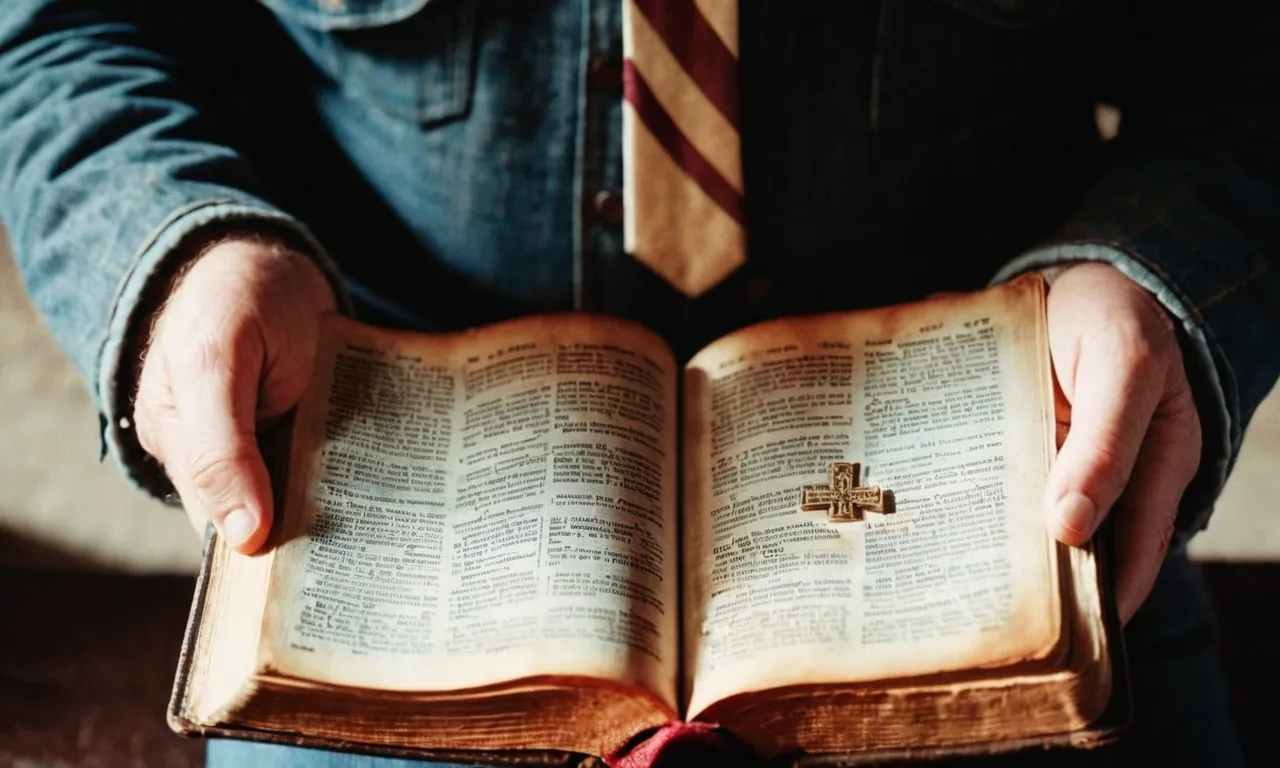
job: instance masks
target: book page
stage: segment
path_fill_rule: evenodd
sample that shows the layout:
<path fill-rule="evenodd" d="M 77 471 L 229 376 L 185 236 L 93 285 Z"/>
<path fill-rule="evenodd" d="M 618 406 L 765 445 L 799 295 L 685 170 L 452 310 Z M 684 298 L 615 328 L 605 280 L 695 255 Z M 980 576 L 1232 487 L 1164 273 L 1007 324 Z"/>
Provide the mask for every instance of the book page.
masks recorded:
<path fill-rule="evenodd" d="M 1036 277 L 980 294 L 877 311 L 773 321 L 733 334 L 703 350 L 686 368 L 685 547 L 686 669 L 691 685 L 690 717 L 725 695 L 786 685 L 877 680 L 1010 663 L 1049 654 L 1061 626 L 1055 548 L 1041 523 L 1040 500 L 1052 453 L 1052 394 L 1041 285 Z M 826 484 L 832 462 L 860 463 L 861 483 L 891 491 L 892 512 L 865 512 L 863 522 L 829 522 L 825 513 L 799 510 L 801 486 Z"/>
<path fill-rule="evenodd" d="M 340 684 L 400 690 L 449 690 L 537 676 L 588 676 L 643 687 L 674 707 L 677 663 L 676 460 L 676 365 L 665 345 L 649 332 L 623 321 L 565 315 L 516 321 L 465 334 L 429 336 L 381 331 L 334 318 L 321 350 L 314 385 L 299 408 L 282 545 L 277 553 L 262 649 L 273 672 Z"/>

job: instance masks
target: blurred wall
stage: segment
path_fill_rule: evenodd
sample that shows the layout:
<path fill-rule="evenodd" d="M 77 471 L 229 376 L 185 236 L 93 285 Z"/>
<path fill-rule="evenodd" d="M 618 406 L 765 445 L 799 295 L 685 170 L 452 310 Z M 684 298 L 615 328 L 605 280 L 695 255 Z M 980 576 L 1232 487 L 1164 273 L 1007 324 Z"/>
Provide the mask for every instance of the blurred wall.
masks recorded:
<path fill-rule="evenodd" d="M 98 419 L 80 377 L 55 344 L 49 331 L 27 299 L 0 231 L 0 447 L 0 565 L 69 564 L 126 571 L 183 573 L 193 571 L 198 562 L 198 541 L 181 511 L 165 507 L 129 488 L 110 461 L 99 463 Z"/>

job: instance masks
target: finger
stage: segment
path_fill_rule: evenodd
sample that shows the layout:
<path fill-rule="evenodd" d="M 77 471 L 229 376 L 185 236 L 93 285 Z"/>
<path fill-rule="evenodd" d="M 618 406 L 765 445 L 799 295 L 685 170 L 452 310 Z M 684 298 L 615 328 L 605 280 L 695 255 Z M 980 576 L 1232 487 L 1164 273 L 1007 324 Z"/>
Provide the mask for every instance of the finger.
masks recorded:
<path fill-rule="evenodd" d="M 159 361 L 161 354 L 157 352 L 149 356 L 142 369 L 132 415 L 135 432 L 140 445 L 144 451 L 159 462 L 173 480 L 167 456 L 174 455 L 174 451 L 166 447 L 180 444 L 181 429 L 171 392 L 162 375 L 165 366 Z M 194 504 L 183 504 L 184 510 L 197 536 L 203 537 L 208 522 L 207 517 L 199 506 Z"/>
<path fill-rule="evenodd" d="M 132 419 L 136 436 L 143 450 L 164 464 L 162 435 L 176 428 L 176 413 L 173 406 L 172 397 L 164 375 L 166 367 L 162 361 L 164 355 L 162 347 L 155 345 L 150 349 L 142 363 L 133 405 Z"/>
<path fill-rule="evenodd" d="M 170 407 L 155 409 L 138 407 L 135 411 L 135 419 L 140 442 L 148 453 L 161 463 L 183 502 L 182 506 L 196 535 L 203 538 L 209 520 L 202 506 L 194 503 L 187 503 L 185 499 L 193 497 L 182 492 L 165 456 L 182 453 L 166 446 L 181 446 L 181 431 L 176 412 Z M 152 415 L 154 409 L 157 413 Z"/>
<path fill-rule="evenodd" d="M 1201 445 L 1201 436 L 1198 418 L 1189 388 L 1183 388 L 1172 398 L 1162 403 L 1141 448 L 1129 484 L 1117 505 L 1115 527 L 1117 606 L 1122 622 L 1127 623 L 1149 594 L 1161 567 L 1172 537 L 1179 503 L 1199 464 Z"/>
<path fill-rule="evenodd" d="M 1046 490 L 1046 524 L 1057 539 L 1072 546 L 1086 543 L 1126 486 L 1162 392 L 1166 391 L 1163 366 L 1159 366 L 1143 335 L 1115 321 L 1081 342 L 1071 376 L 1072 425 L 1051 471 Z"/>
<path fill-rule="evenodd" d="M 171 372 L 175 405 L 180 426 L 181 444 L 171 457 L 171 475 L 185 504 L 196 507 L 217 529 L 226 542 L 246 555 L 259 549 L 268 535 L 272 517 L 270 481 L 256 442 L 254 418 L 262 362 L 261 342 L 242 332 L 225 344 L 209 343 L 201 345 Z"/>
<path fill-rule="evenodd" d="M 157 460 L 164 468 L 177 489 L 177 484 L 164 456 L 176 454 L 174 450 L 166 450 L 166 446 L 180 444 L 180 427 L 176 412 L 171 405 L 163 405 L 158 407 L 138 405 L 135 409 L 134 421 L 140 443 L 146 452 Z M 199 537 L 203 537 L 209 519 L 200 505 L 184 503 L 183 508 L 194 531 Z"/>

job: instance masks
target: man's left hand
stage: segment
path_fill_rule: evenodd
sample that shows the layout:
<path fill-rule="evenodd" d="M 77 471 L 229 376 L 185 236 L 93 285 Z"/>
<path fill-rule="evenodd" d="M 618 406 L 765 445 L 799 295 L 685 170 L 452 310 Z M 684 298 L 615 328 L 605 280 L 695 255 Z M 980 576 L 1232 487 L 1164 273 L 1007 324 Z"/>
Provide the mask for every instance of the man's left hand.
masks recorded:
<path fill-rule="evenodd" d="M 1117 601 L 1121 620 L 1127 623 L 1149 594 L 1169 546 L 1180 498 L 1197 470 L 1201 453 L 1200 423 L 1171 318 L 1151 295 L 1111 266 L 1091 263 L 1068 267 L 1053 283 L 1048 296 L 1049 340 L 1055 375 L 1071 407 L 1071 428 L 1048 478 L 1043 510 L 1049 531 L 1066 545 L 1081 545 L 1087 542 L 1108 514 L 1114 515 Z"/>

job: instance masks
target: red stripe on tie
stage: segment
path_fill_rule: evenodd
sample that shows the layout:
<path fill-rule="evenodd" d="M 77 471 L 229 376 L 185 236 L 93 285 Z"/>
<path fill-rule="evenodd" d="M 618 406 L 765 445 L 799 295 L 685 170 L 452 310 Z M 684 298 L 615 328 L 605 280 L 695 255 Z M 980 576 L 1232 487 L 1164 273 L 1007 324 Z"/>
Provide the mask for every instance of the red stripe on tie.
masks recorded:
<path fill-rule="evenodd" d="M 664 107 L 658 102 L 651 89 L 631 60 L 626 60 L 623 65 L 624 97 L 635 109 L 639 118 L 655 137 L 668 154 L 685 173 L 721 208 L 740 225 L 743 225 L 742 197 L 733 187 L 697 149 L 680 130 Z"/>
<path fill-rule="evenodd" d="M 636 6 L 699 88 L 732 126 L 738 128 L 738 61 L 697 7 L 692 0 L 634 0 Z"/>

